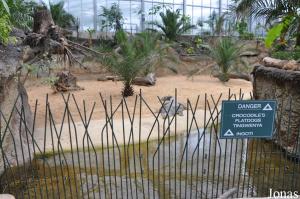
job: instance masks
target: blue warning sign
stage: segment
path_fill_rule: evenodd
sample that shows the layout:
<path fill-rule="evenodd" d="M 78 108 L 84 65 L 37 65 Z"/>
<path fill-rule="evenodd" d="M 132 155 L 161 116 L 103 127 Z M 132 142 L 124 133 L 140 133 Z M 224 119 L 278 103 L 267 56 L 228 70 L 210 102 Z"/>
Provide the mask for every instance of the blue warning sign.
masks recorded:
<path fill-rule="evenodd" d="M 273 133 L 274 129 L 274 123 L 275 119 L 276 107 L 277 102 L 274 100 L 247 100 L 243 101 L 222 101 L 221 124 L 221 132 L 220 139 L 253 138 L 272 138 Z"/>

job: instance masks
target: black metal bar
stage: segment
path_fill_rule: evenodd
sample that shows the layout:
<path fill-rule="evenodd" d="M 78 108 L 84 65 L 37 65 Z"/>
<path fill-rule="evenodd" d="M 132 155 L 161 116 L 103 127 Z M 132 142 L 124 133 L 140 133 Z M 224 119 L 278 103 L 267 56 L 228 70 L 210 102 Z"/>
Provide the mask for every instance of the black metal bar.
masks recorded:
<path fill-rule="evenodd" d="M 236 197 L 253 196 L 266 196 L 267 189 L 280 186 L 284 189 L 297 190 L 299 181 L 299 163 L 286 151 L 282 152 L 274 142 L 265 141 L 261 139 L 227 140 L 220 140 L 219 136 L 221 111 L 219 105 L 223 95 L 217 97 L 205 95 L 203 125 L 199 126 L 197 117 L 200 95 L 194 104 L 187 98 L 186 103 L 184 133 L 178 132 L 177 115 L 179 109 L 176 89 L 170 107 L 166 108 L 166 101 L 158 97 L 160 112 L 154 112 L 140 91 L 139 95 L 134 98 L 133 106 L 129 105 L 126 99 L 121 99 L 120 103 L 115 107 L 111 96 L 107 102 L 100 93 L 101 102 L 104 112 L 104 123 L 99 134 L 100 144 L 96 145 L 93 139 L 90 124 L 94 117 L 96 102 L 90 108 L 84 100 L 82 105 L 78 104 L 74 95 L 72 96 L 80 122 L 76 124 L 70 102 L 70 94 L 66 97 L 62 95 L 64 106 L 61 118 L 56 117 L 51 110 L 50 99 L 46 95 L 46 102 L 43 134 L 37 135 L 35 131 L 36 120 L 38 112 L 38 101 L 35 102 L 32 127 L 26 123 L 27 116 L 22 98 L 18 98 L 12 110 L 19 117 L 18 128 L 25 134 L 15 136 L 10 126 L 12 119 L 12 114 L 4 115 L 0 109 L 0 143 L 1 157 L 5 173 L 0 178 L 0 188 L 13 194 L 18 198 L 97 198 L 98 193 L 100 198 L 174 198 L 216 198 L 221 194 L 233 187 L 237 187 Z M 16 153 L 15 166 L 11 163 L 2 143 L 6 136 L 11 136 L 13 153 Z M 292 108 L 290 101 L 288 105 L 281 103 L 277 111 L 275 134 L 279 133 L 282 120 L 283 112 Z M 143 112 L 145 108 L 151 113 L 151 126 L 143 133 Z M 287 142 L 291 141 L 292 137 L 299 133 L 292 132 L 291 125 L 293 113 L 290 111 L 286 122 L 288 126 Z M 229 90 L 228 100 L 244 100 L 244 95 L 241 90 L 236 95 Z M 24 139 L 31 144 L 18 146 L 16 139 Z M 65 138 L 70 142 L 70 150 L 65 150 Z M 121 132 L 116 131 L 117 121 L 122 125 Z M 297 139 L 293 150 L 298 152 L 299 139 Z M 78 131 L 79 125 L 83 125 L 82 138 Z M 152 141 L 153 131 L 157 129 L 157 138 Z M 283 143 L 283 138 L 278 136 L 279 146 Z M 170 115 L 171 109 L 175 107 L 175 115 Z M 119 137 L 123 140 L 123 146 L 119 145 Z M 160 120 L 162 111 L 167 114 Z M 117 113 L 121 113 L 121 118 L 116 117 Z M 116 133 L 123 133 L 123 136 L 117 136 Z M 274 168 L 270 166 L 278 161 Z M 27 159 L 29 155 L 28 163 L 23 164 Z M 20 184 L 24 187 L 16 189 Z M 147 139 L 143 141 L 144 134 Z"/>

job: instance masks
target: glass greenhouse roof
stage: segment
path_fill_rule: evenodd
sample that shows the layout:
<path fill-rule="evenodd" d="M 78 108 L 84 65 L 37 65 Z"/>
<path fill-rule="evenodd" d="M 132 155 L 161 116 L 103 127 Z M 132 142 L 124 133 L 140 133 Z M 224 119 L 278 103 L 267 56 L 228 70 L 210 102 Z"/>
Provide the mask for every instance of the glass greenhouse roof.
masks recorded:
<path fill-rule="evenodd" d="M 170 8 L 175 10 L 179 9 L 191 18 L 191 23 L 196 24 L 198 20 L 203 21 L 207 20 L 210 15 L 214 12 L 218 14 L 224 11 L 228 8 L 229 0 L 152 0 L 154 1 L 148 0 L 65 0 L 65 9 L 79 20 L 80 24 L 80 29 L 85 30 L 89 28 L 99 30 L 101 29 L 100 25 L 101 17 L 98 15 L 101 14 L 101 6 L 108 7 L 114 3 L 118 3 L 123 13 L 125 20 L 124 28 L 128 31 L 136 32 L 141 30 L 141 24 L 142 22 L 140 13 L 143 3 L 145 10 L 145 25 L 147 28 L 147 22 L 155 20 L 159 20 L 159 16 L 148 15 L 149 10 L 155 5 L 165 5 Z M 200 31 L 208 31 L 209 27 L 206 23 L 202 27 L 192 31 L 196 33 Z M 61 0 L 50 0 L 50 2 L 55 3 L 59 2 Z M 42 0 L 47 4 L 49 0 Z"/>

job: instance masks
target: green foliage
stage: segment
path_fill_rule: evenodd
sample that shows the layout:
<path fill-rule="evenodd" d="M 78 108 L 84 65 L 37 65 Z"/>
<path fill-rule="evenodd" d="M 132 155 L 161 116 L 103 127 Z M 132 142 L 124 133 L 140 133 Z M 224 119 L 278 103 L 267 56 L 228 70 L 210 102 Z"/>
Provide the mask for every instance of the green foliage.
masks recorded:
<path fill-rule="evenodd" d="M 280 23 L 274 26 L 270 29 L 268 31 L 267 35 L 265 39 L 265 44 L 267 48 L 270 48 L 275 40 L 280 36 L 283 29 L 284 25 L 283 23 Z"/>
<path fill-rule="evenodd" d="M 111 55 L 107 56 L 103 59 L 104 64 L 107 65 L 110 70 L 116 74 L 121 77 L 124 83 L 124 88 L 122 92 L 123 96 L 126 97 L 133 95 L 132 82 L 139 73 L 145 70 L 149 70 L 150 65 L 158 59 L 157 42 L 156 36 L 149 32 L 144 32 L 139 34 L 133 38 L 129 38 L 124 31 L 118 31 L 116 34 L 116 40 L 119 45 L 119 50 Z"/>
<path fill-rule="evenodd" d="M 38 66 L 26 64 L 22 64 L 22 68 L 24 68 L 27 72 L 28 73 L 34 75 L 38 74 L 39 68 Z"/>
<path fill-rule="evenodd" d="M 197 36 L 194 40 L 194 42 L 197 48 L 200 48 L 203 43 L 203 39 L 202 41 L 201 37 Z"/>
<path fill-rule="evenodd" d="M 53 19 L 55 23 L 56 24 L 63 28 L 67 28 L 72 26 L 74 25 L 76 21 L 74 16 L 68 13 L 64 8 L 64 1 L 61 1 L 55 4 L 51 3 L 51 2 L 49 3 L 50 7 L 50 11 Z"/>
<path fill-rule="evenodd" d="M 249 32 L 245 32 L 244 34 L 240 35 L 240 38 L 244 40 L 252 40 L 256 37 L 255 36 L 253 33 Z"/>
<path fill-rule="evenodd" d="M 282 22 L 277 24 L 268 30 L 267 36 L 266 36 L 265 40 L 265 44 L 267 48 L 270 48 L 276 39 L 284 34 L 284 32 L 288 26 L 289 26 L 292 21 L 290 17 L 286 17 Z"/>
<path fill-rule="evenodd" d="M 300 1 L 296 0 L 240 0 L 237 5 L 236 12 L 240 15 L 256 18 L 258 20 L 262 19 L 266 22 L 266 26 L 277 24 L 283 22 L 290 17 L 292 21 L 285 27 L 279 27 L 283 25 L 279 25 L 271 31 L 276 32 L 274 29 L 281 29 L 281 34 L 280 36 L 282 40 L 287 34 L 291 38 L 296 38 L 296 46 L 300 46 L 300 14 L 299 10 L 300 6 Z M 273 36 L 269 36 L 274 38 Z M 270 41 L 272 40 L 270 37 Z"/>
<path fill-rule="evenodd" d="M 194 47 L 188 47 L 186 50 L 187 54 L 194 54 L 195 52 Z"/>
<path fill-rule="evenodd" d="M 7 0 L 1 0 L 0 3 L 0 15 L 3 15 L 5 13 L 6 14 L 10 14 L 10 10 L 8 5 L 6 1 Z"/>
<path fill-rule="evenodd" d="M 33 23 L 33 17 L 34 9 L 38 4 L 33 1 L 15 0 L 8 0 L 10 8 L 11 17 L 10 18 L 12 24 L 16 27 L 26 31 L 30 31 L 32 29 Z"/>
<path fill-rule="evenodd" d="M 180 11 L 178 8 L 175 12 L 169 9 L 168 8 L 164 14 L 164 12 L 160 12 L 160 16 L 162 21 L 162 23 L 157 22 L 157 21 L 153 22 L 149 22 L 161 30 L 166 38 L 171 41 L 175 41 L 178 37 L 180 35 L 189 31 L 196 27 L 193 25 L 191 25 L 189 16 L 180 15 Z"/>
<path fill-rule="evenodd" d="M 55 76 L 52 76 L 48 77 L 43 80 L 43 84 L 45 84 L 51 86 L 51 87 L 55 85 L 55 84 L 59 79 L 60 78 Z"/>
<path fill-rule="evenodd" d="M 220 80 L 225 82 L 229 80 L 228 73 L 229 71 L 233 66 L 240 58 L 241 50 L 242 50 L 242 46 L 240 46 L 234 41 L 230 38 L 225 37 L 227 38 L 219 38 L 214 45 L 207 46 L 210 52 L 210 55 L 214 60 L 219 68 L 220 74 Z"/>
<path fill-rule="evenodd" d="M 164 5 L 162 5 L 158 4 L 160 5 L 155 5 L 150 9 L 149 10 L 148 14 L 151 15 L 155 15 L 162 11 L 164 9 L 172 9 L 171 6 L 163 4 Z"/>
<path fill-rule="evenodd" d="M 34 8 L 37 4 L 32 1 L 16 0 L 1 0 L 0 3 L 0 16 L 4 16 L 5 15 L 9 16 L 9 20 L 11 25 L 24 30 L 27 31 L 31 30 L 33 20 L 32 16 Z"/>
<path fill-rule="evenodd" d="M 99 15 L 99 16 L 104 18 L 105 19 L 101 20 L 101 25 L 102 31 L 104 28 L 108 28 L 111 30 L 115 30 L 116 32 L 121 30 L 123 25 L 124 21 L 123 15 L 120 8 L 118 4 L 114 3 L 113 3 L 111 7 L 109 8 L 102 6 L 102 14 Z"/>
<path fill-rule="evenodd" d="M 11 25 L 9 20 L 9 16 L 7 15 L 2 15 L 4 16 L 0 16 L 0 43 L 5 44 L 7 44 L 9 41 L 9 35 L 11 31 Z"/>
<path fill-rule="evenodd" d="M 284 60 L 300 60 L 300 48 L 297 48 L 293 51 L 275 51 L 271 53 L 271 57 Z"/>
<path fill-rule="evenodd" d="M 141 66 L 141 62 L 142 60 L 137 49 L 134 46 L 134 42 L 129 39 L 124 31 L 118 31 L 116 34 L 116 39 L 118 43 L 120 46 L 120 53 L 116 53 L 111 56 L 107 57 L 104 59 L 104 63 L 108 66 L 110 70 L 116 74 L 121 77 L 124 83 L 124 88 L 122 94 L 125 98 L 126 97 L 133 95 L 132 82 L 134 79 L 138 74 L 142 68 Z"/>
<path fill-rule="evenodd" d="M 242 35 L 246 33 L 247 31 L 248 24 L 246 23 L 244 19 L 241 19 L 241 20 L 237 22 L 236 26 L 237 32 L 240 34 L 238 35 Z"/>
<path fill-rule="evenodd" d="M 104 38 L 100 38 L 102 39 L 99 39 L 99 41 L 98 45 L 94 47 L 96 51 L 97 50 L 99 52 L 105 53 L 109 53 L 113 51 L 114 47 L 117 44 L 114 41 L 114 40 Z"/>
<path fill-rule="evenodd" d="M 87 31 L 89 35 L 89 47 L 93 46 L 92 45 L 93 35 L 97 32 L 95 31 L 97 30 L 93 29 L 88 28 Z"/>

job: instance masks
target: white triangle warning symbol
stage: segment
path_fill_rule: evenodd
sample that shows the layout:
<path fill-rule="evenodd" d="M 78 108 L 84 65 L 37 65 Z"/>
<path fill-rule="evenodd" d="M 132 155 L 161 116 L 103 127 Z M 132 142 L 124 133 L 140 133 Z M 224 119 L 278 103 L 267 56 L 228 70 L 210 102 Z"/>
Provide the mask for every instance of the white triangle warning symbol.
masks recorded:
<path fill-rule="evenodd" d="M 271 106 L 269 105 L 271 104 L 267 104 L 263 109 L 265 111 L 269 111 L 273 110 Z"/>
<path fill-rule="evenodd" d="M 229 129 L 224 135 L 225 136 L 234 136 L 233 132 Z"/>

